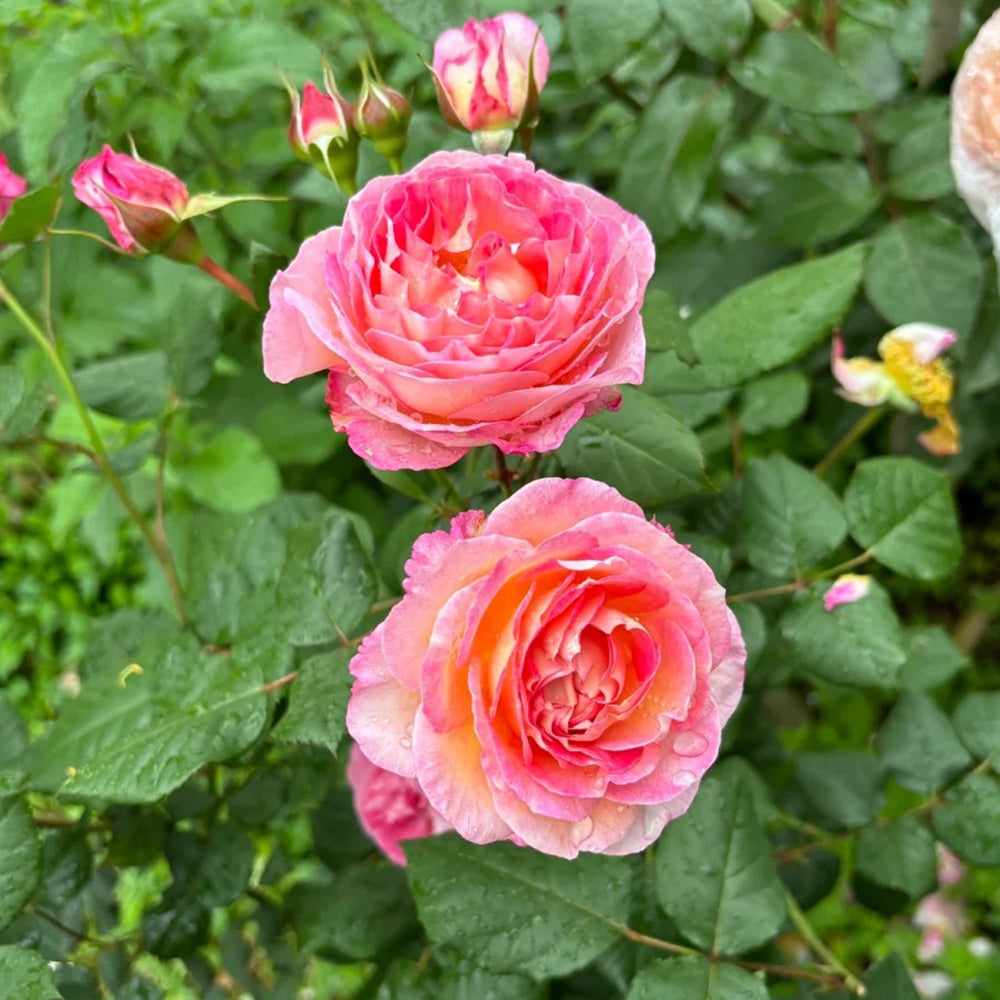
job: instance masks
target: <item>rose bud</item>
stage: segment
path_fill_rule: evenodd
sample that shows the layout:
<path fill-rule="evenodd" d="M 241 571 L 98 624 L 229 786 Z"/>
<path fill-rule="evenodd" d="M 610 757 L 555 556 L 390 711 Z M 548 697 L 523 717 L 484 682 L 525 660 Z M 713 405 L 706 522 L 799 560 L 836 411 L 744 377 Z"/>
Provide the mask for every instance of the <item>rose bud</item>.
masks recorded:
<path fill-rule="evenodd" d="M 870 589 L 871 579 L 868 575 L 844 574 L 837 578 L 833 585 L 826 592 L 823 599 L 825 611 L 831 613 L 840 606 L 857 602 L 866 596 Z"/>
<path fill-rule="evenodd" d="M 292 114 L 288 131 L 289 144 L 297 156 L 321 170 L 350 195 L 356 190 L 355 178 L 358 160 L 358 135 L 354 126 L 351 106 L 338 91 L 331 70 L 324 69 L 325 94 L 310 81 L 305 84 L 301 98 L 288 81 L 284 81 L 292 102 Z"/>
<path fill-rule="evenodd" d="M 513 140 L 514 130 L 523 126 L 531 127 L 538 117 L 538 95 L 546 82 L 550 61 L 547 46 L 537 24 L 521 13 L 509 12 L 484 21 L 469 20 L 461 29 L 451 29 L 443 33 L 435 43 L 432 68 L 440 107 L 447 121 L 455 127 L 471 131 L 478 152 L 506 152 Z"/>
<path fill-rule="evenodd" d="M 401 156 L 406 144 L 407 132 L 412 114 L 411 105 L 404 95 L 371 76 L 366 66 L 362 63 L 363 84 L 355 106 L 355 121 L 357 130 L 360 135 L 372 142 L 377 151 L 386 157 L 396 172 L 401 172 Z"/>
<path fill-rule="evenodd" d="M 197 235 L 190 223 L 184 221 L 184 212 L 189 201 L 187 187 L 168 170 L 131 155 L 115 152 L 106 144 L 99 155 L 80 163 L 71 181 L 77 198 L 101 216 L 120 248 L 127 253 L 137 256 L 160 253 L 173 259 L 196 264 L 202 255 Z"/>
<path fill-rule="evenodd" d="M 955 455 L 959 449 L 959 430 L 950 409 L 954 386 L 954 378 L 946 363 L 939 355 L 958 339 L 953 331 L 926 323 L 910 323 L 899 327 L 884 335 L 877 346 L 882 362 L 863 357 L 845 359 L 843 343 L 839 337 L 834 338 L 832 350 L 832 372 L 841 387 L 837 393 L 849 401 L 864 406 L 877 406 L 887 403 L 906 411 L 919 411 L 938 423 L 935 427 L 919 436 L 918 440 L 928 451 L 938 456 Z"/>
<path fill-rule="evenodd" d="M 5 156 L 0 152 L 0 221 L 8 214 L 14 201 L 24 194 L 27 187 L 26 180 L 10 169 Z"/>
<path fill-rule="evenodd" d="M 352 791 L 355 810 L 361 826 L 386 857 L 395 864 L 405 865 L 406 859 L 400 845 L 402 841 L 426 837 L 450 830 L 451 826 L 432 807 L 417 781 L 411 777 L 404 777 L 375 765 L 363 753 L 355 743 L 351 748 L 346 776 Z"/>

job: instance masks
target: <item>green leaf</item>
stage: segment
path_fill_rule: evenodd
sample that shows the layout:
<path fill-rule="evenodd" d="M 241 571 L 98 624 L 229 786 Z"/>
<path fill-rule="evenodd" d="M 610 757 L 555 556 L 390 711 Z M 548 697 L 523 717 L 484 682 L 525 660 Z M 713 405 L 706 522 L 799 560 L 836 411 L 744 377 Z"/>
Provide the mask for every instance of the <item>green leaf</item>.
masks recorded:
<path fill-rule="evenodd" d="M 257 194 L 248 194 L 225 196 L 212 193 L 201 193 L 191 197 L 181 214 L 181 218 L 188 219 L 213 212 L 237 203 L 258 202 L 281 202 L 289 200 L 282 196 L 269 196 Z"/>
<path fill-rule="evenodd" d="M 763 980 L 735 966 L 723 963 L 711 963 L 702 956 L 687 956 L 679 958 L 654 960 L 638 974 L 630 987 L 626 1000 L 665 1000 L 669 998 L 688 1000 L 768 1000 L 769 995 Z"/>
<path fill-rule="evenodd" d="M 25 395 L 26 385 L 24 378 L 19 369 L 8 365 L 0 366 L 0 432 L 6 430 L 5 426 L 18 409 Z"/>
<path fill-rule="evenodd" d="M 53 1000 L 61 995 L 56 987 L 48 961 L 39 953 L 8 945 L 0 945 L 0 982 L 3 986 L 7 997 L 18 1000 Z"/>
<path fill-rule="evenodd" d="M 864 826 L 872 821 L 880 810 L 883 798 L 884 775 L 877 760 L 869 754 L 852 751 L 831 751 L 827 752 L 801 754 L 796 759 L 796 775 L 798 788 L 817 815 L 828 824 L 847 829 Z"/>
<path fill-rule="evenodd" d="M 317 465 L 334 453 L 344 441 L 343 437 L 333 432 L 328 413 L 320 413 L 292 396 L 273 402 L 263 408 L 254 424 L 254 430 L 264 449 L 280 465 Z"/>
<path fill-rule="evenodd" d="M 214 433 L 200 444 L 196 451 L 183 455 L 171 454 L 170 464 L 180 484 L 196 499 L 218 510 L 234 512 L 251 511 L 276 498 L 280 491 L 280 477 L 274 461 L 264 453 L 260 440 L 241 427 L 229 426 Z"/>
<path fill-rule="evenodd" d="M 698 440 L 692 431 L 678 420 L 665 404 L 637 389 L 623 387 L 621 408 L 616 412 L 607 411 L 578 423 L 569 434 L 559 452 L 560 460 L 569 475 L 586 475 L 606 482 L 644 506 L 654 506 L 706 491 L 708 484 L 704 472 L 704 460 Z"/>
<path fill-rule="evenodd" d="M 798 164 L 792 172 L 781 171 L 767 174 L 763 189 L 753 202 L 751 214 L 761 235 L 779 245 L 793 247 L 809 247 L 841 237 L 853 230 L 878 207 L 881 199 L 867 169 L 861 163 L 842 161 Z"/>
<path fill-rule="evenodd" d="M 50 390 L 43 380 L 39 380 L 29 388 L 0 425 L 0 440 L 15 441 L 32 433 L 49 406 Z"/>
<path fill-rule="evenodd" d="M 19 796 L 0 796 L 0 931 L 12 922 L 30 898 L 39 881 L 41 870 L 41 851 L 39 839 L 24 798 Z M 7 983 L 1 977 L 0 983 Z"/>
<path fill-rule="evenodd" d="M 865 288 L 870 301 L 890 324 L 899 325 L 913 321 L 938 324 L 967 335 L 972 328 L 983 287 L 983 267 L 979 252 L 965 229 L 942 215 L 928 212 L 902 217 L 892 222 L 875 237 L 865 273 Z"/>
<path fill-rule="evenodd" d="M 9 213 L 0 225 L 0 244 L 15 244 L 31 242 L 51 225 L 58 211 L 60 196 L 59 186 L 50 186 L 37 189 L 15 200 L 10 209 Z"/>
<path fill-rule="evenodd" d="M 945 683 L 968 664 L 968 658 L 950 637 L 945 629 L 939 625 L 912 626 L 905 629 L 907 659 L 901 672 L 900 683 L 903 688 L 918 690 L 927 690 Z"/>
<path fill-rule="evenodd" d="M 781 372 L 764 376 L 749 383 L 743 388 L 738 422 L 747 433 L 758 434 L 770 429 L 786 427 L 799 418 L 804 412 L 808 404 L 810 385 L 808 377 L 799 372 Z"/>
<path fill-rule="evenodd" d="M 421 920 L 434 943 L 454 946 L 482 966 L 498 971 L 516 971 L 539 979 L 567 974 L 588 964 L 619 937 L 621 925 L 627 920 L 631 905 L 634 869 L 628 859 L 583 853 L 571 862 L 505 843 L 476 846 L 450 835 L 407 842 L 408 873 Z"/>
<path fill-rule="evenodd" d="M 638 129 L 622 165 L 616 192 L 623 205 L 641 216 L 657 240 L 667 240 L 692 218 L 702 199 L 717 147 L 732 114 L 732 97 L 729 91 L 706 77 L 675 76 L 656 96 L 643 113 Z M 618 8 L 601 0 L 593 0 L 617 20 Z"/>
<path fill-rule="evenodd" d="M 941 840 L 963 860 L 974 866 L 991 867 L 1000 866 L 1000 840 L 996 833 L 1000 825 L 1000 785 L 993 776 L 985 774 L 970 774 L 947 793 L 943 804 L 932 813 L 935 832 Z"/>
<path fill-rule="evenodd" d="M 299 676 L 291 687 L 287 712 L 273 732 L 273 740 L 289 743 L 307 743 L 325 747 L 335 753 L 344 735 L 346 710 L 352 682 L 348 667 L 354 651 L 340 649 L 316 655 L 305 660 L 299 669 Z"/>
<path fill-rule="evenodd" d="M 19 765 L 27 747 L 27 730 L 26 726 L 17 710 L 0 694 L 0 771 Z"/>
<path fill-rule="evenodd" d="M 878 457 L 859 463 L 849 483 L 844 497 L 849 529 L 857 543 L 868 550 L 878 561 L 904 576 L 927 580 L 944 576 L 954 569 L 961 557 L 961 543 L 949 476 L 910 458 Z"/>
<path fill-rule="evenodd" d="M 751 462 L 744 484 L 744 519 L 747 556 L 753 566 L 774 577 L 792 576 L 796 578 L 839 545 L 846 535 L 847 526 L 840 500 L 829 487 L 809 471 L 779 453 Z"/>
<path fill-rule="evenodd" d="M 885 766 L 901 785 L 914 791 L 928 794 L 942 787 L 971 764 L 971 759 L 948 718 L 930 697 L 920 692 L 907 691 L 903 693 L 876 736 L 876 751 Z"/>
<path fill-rule="evenodd" d="M 734 386 L 795 360 L 829 337 L 831 329 L 839 325 L 849 309 L 861 280 L 866 248 L 858 244 L 821 258 L 776 270 L 736 290 L 699 317 L 691 326 L 691 340 L 702 365 L 691 370 L 669 355 L 656 355 L 647 362 L 647 390 L 659 394 L 672 391 L 689 392 Z"/>
<path fill-rule="evenodd" d="M 476 0 L 376 0 L 377 4 L 399 25 L 423 41 L 432 42 L 448 27 L 460 27 L 470 18 L 478 15 Z"/>
<path fill-rule="evenodd" d="M 963 743 L 974 756 L 980 759 L 989 758 L 994 767 L 1000 767 L 1000 691 L 969 692 L 959 704 L 955 711 L 954 718 L 955 727 Z"/>
<path fill-rule="evenodd" d="M 892 954 L 870 969 L 863 979 L 872 1000 L 920 1000 L 920 995 L 916 989 L 904 964 L 898 955 Z"/>
<path fill-rule="evenodd" d="M 902 633 L 888 596 L 877 584 L 873 583 L 867 595 L 855 603 L 843 605 L 830 612 L 825 611 L 821 596 L 830 584 L 815 584 L 809 594 L 801 596 L 781 620 L 781 633 L 790 646 L 800 670 L 831 683 L 863 687 L 889 688 L 897 685 L 900 669 L 905 659 Z"/>
<path fill-rule="evenodd" d="M 863 140 L 854 123 L 848 117 L 837 115 L 817 115 L 786 109 L 785 119 L 801 139 L 820 150 L 842 156 L 855 157 L 860 156 L 863 150 Z"/>
<path fill-rule="evenodd" d="M 659 0 L 621 0 L 613 6 L 602 0 L 570 0 L 565 17 L 571 55 L 578 76 L 582 82 L 587 83 L 615 70 L 628 54 L 632 47 L 648 39 L 660 17 Z"/>
<path fill-rule="evenodd" d="M 949 194 L 954 190 L 954 181 L 949 161 L 949 137 L 950 125 L 947 104 L 940 107 L 933 119 L 908 132 L 890 149 L 887 161 L 887 184 L 890 195 L 908 200 L 933 200 Z"/>
<path fill-rule="evenodd" d="M 119 358 L 97 362 L 73 373 L 73 379 L 85 403 L 98 411 L 127 420 L 141 420 L 157 416 L 164 409 L 170 387 L 166 355 L 159 351 L 133 353 Z"/>
<path fill-rule="evenodd" d="M 688 46 L 705 57 L 719 63 L 724 63 L 744 44 L 753 20 L 753 12 L 748 0 L 661 0 L 664 15 Z"/>
<path fill-rule="evenodd" d="M 733 78 L 746 89 L 791 108 L 817 114 L 853 112 L 871 107 L 873 102 L 830 52 L 814 38 L 798 27 L 790 26 L 784 30 L 764 33 L 753 45 L 744 59 L 729 66 Z"/>
<path fill-rule="evenodd" d="M 339 872 L 328 883 L 301 885 L 293 891 L 290 901 L 294 922 L 301 936 L 301 946 L 307 954 L 317 953 L 335 958 L 356 960 L 372 958 L 387 951 L 415 929 L 416 915 L 404 872 L 385 861 L 375 865 L 367 864 L 354 865 Z"/>
<path fill-rule="evenodd" d="M 750 781 L 740 767 L 717 768 L 705 777 L 689 811 L 668 825 L 658 844 L 654 866 L 658 899 L 681 931 L 695 946 L 713 953 L 737 954 L 760 945 L 777 935 L 786 917 L 784 896 L 765 831 L 756 810 Z"/>
<path fill-rule="evenodd" d="M 913 816 L 904 816 L 883 826 L 875 825 L 865 827 L 858 834 L 854 850 L 856 870 L 873 883 L 903 893 L 911 900 L 917 900 L 933 891 L 937 884 L 935 842 L 933 835 L 919 819 Z"/>
<path fill-rule="evenodd" d="M 680 316 L 678 303 L 675 295 L 666 289 L 651 288 L 646 291 L 642 309 L 642 318 L 647 350 L 652 352 L 673 351 L 679 360 L 690 366 L 697 364 L 698 359 L 693 347 L 687 325 Z"/>
<path fill-rule="evenodd" d="M 100 676 L 86 683 L 79 697 L 68 705 L 45 739 L 34 746 L 32 775 L 36 787 L 51 787 L 57 775 L 70 775 L 62 791 L 68 795 L 127 803 L 153 802 L 178 787 L 204 764 L 225 760 L 241 752 L 259 735 L 267 715 L 267 698 L 261 693 L 262 677 L 259 664 L 235 653 L 214 655 L 172 646 L 159 661 L 141 664 L 142 673 Z"/>

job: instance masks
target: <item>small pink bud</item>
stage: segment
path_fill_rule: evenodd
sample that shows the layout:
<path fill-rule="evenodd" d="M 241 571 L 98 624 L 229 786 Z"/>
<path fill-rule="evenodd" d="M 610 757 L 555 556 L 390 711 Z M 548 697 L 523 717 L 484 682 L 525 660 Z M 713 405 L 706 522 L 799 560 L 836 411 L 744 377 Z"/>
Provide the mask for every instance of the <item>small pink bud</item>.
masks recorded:
<path fill-rule="evenodd" d="M 511 143 L 514 129 L 533 125 L 538 116 L 538 96 L 547 79 L 550 61 L 547 46 L 537 24 L 522 13 L 509 12 L 484 21 L 469 20 L 461 29 L 451 29 L 443 33 L 435 43 L 432 68 L 442 113 L 452 126 L 472 131 L 477 148 L 496 150 Z"/>
<path fill-rule="evenodd" d="M 871 580 L 867 575 L 842 574 L 826 592 L 824 596 L 824 607 L 827 612 L 832 612 L 839 606 L 856 602 L 866 596 L 869 591 Z"/>
<path fill-rule="evenodd" d="M 325 94 L 310 81 L 305 84 L 301 98 L 289 82 L 285 81 L 292 103 L 292 111 L 288 132 L 289 144 L 297 156 L 317 167 L 351 194 L 354 190 L 358 158 L 358 136 L 354 126 L 351 106 L 338 91 L 332 74 L 327 69 L 324 73 Z"/>
<path fill-rule="evenodd" d="M 185 185 L 168 170 L 127 154 L 117 153 L 106 144 L 99 155 L 80 164 L 71 180 L 77 198 L 103 218 L 116 242 L 125 251 L 136 256 L 155 253 L 176 257 L 172 244 L 178 236 L 184 237 L 179 259 L 195 263 L 201 251 L 192 227 L 182 219 L 190 197 Z"/>
<path fill-rule="evenodd" d="M 16 199 L 23 195 L 27 187 L 25 179 L 10 169 L 5 156 L 0 152 L 0 221 L 8 214 L 13 203 Z"/>
<path fill-rule="evenodd" d="M 355 106 L 355 120 L 358 133 L 367 140 L 399 170 L 401 156 L 406 144 L 407 132 L 413 109 L 404 95 L 381 82 L 372 79 L 363 65 L 364 81 Z"/>

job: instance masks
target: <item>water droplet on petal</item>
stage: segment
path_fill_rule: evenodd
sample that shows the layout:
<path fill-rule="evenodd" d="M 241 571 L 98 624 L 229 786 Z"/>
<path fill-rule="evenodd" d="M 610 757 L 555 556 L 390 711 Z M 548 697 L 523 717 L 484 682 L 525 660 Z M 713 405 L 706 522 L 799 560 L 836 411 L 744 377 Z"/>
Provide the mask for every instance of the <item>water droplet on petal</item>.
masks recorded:
<path fill-rule="evenodd" d="M 673 776 L 673 782 L 677 787 L 686 788 L 693 784 L 697 777 L 692 772 L 685 770 L 677 771 Z"/>
<path fill-rule="evenodd" d="M 678 734 L 671 745 L 673 749 L 678 755 L 686 757 L 695 757 L 700 755 L 708 749 L 709 744 L 707 738 L 698 732 L 692 730 L 688 730 Z"/>
<path fill-rule="evenodd" d="M 408 749 L 412 746 L 412 741 L 409 737 L 405 736 L 400 739 L 400 744 L 403 748 Z"/>
<path fill-rule="evenodd" d="M 570 833 L 570 839 L 574 846 L 581 847 L 591 835 L 594 829 L 594 822 L 590 817 L 586 817 L 571 826 Z"/>

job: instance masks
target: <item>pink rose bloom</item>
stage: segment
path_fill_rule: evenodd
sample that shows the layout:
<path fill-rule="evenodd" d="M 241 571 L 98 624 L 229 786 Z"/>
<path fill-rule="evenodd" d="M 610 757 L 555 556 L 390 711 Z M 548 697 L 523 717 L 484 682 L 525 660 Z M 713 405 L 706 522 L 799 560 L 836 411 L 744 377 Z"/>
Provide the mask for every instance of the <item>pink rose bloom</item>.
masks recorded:
<path fill-rule="evenodd" d="M 264 372 L 279 383 L 329 368 L 328 402 L 335 428 L 347 431 L 352 449 L 379 469 L 429 469 L 451 465 L 474 446 L 495 444 L 505 452 L 522 454 L 555 449 L 579 418 L 618 402 L 617 384 L 642 382 L 645 344 L 639 309 L 655 260 L 651 237 L 641 221 L 595 191 L 536 170 L 524 157 L 480 156 L 470 152 L 439 152 L 404 175 L 375 178 L 349 202 L 343 224 L 308 238 L 289 267 L 274 277 L 263 335 Z"/>
<path fill-rule="evenodd" d="M 10 169 L 5 156 L 0 152 L 0 221 L 8 214 L 13 203 L 16 199 L 23 195 L 27 187 L 25 179 Z"/>
<path fill-rule="evenodd" d="M 362 644 L 350 667 L 355 680 L 347 715 L 348 730 L 367 756 L 381 767 L 417 781 L 433 807 L 462 836 L 475 843 L 509 840 L 569 859 L 582 851 L 626 855 L 655 842 L 668 821 L 687 811 L 702 776 L 718 755 L 721 731 L 740 699 L 746 654 L 739 628 L 709 567 L 612 488 L 589 479 L 550 479 L 529 483 L 487 516 L 477 510 L 456 516 L 449 529 L 418 537 L 408 564 L 404 598 Z"/>
<path fill-rule="evenodd" d="M 966 51 L 952 88 L 951 121 L 951 162 L 958 191 L 972 212 L 988 232 L 1000 235 L 1000 113 L 1000 12 L 996 12 L 981 28 L 976 38 Z"/>
<path fill-rule="evenodd" d="M 442 113 L 452 126 L 474 132 L 512 129 L 537 117 L 537 96 L 546 82 L 550 61 L 547 46 L 537 24 L 523 14 L 511 12 L 483 21 L 470 20 L 460 29 L 448 29 L 435 42 L 432 67 Z"/>
<path fill-rule="evenodd" d="M 127 154 L 117 153 L 106 144 L 99 155 L 81 163 L 74 174 L 72 182 L 76 197 L 102 217 L 115 240 L 124 251 L 138 255 L 158 251 L 178 233 L 189 198 L 185 185 L 175 176 L 165 169 Z"/>
<path fill-rule="evenodd" d="M 443 832 L 451 827 L 433 810 L 416 780 L 385 770 L 372 763 L 361 751 L 357 745 L 352 745 L 346 775 L 353 792 L 355 809 L 362 828 L 390 860 L 399 865 L 405 865 L 406 859 L 400 845 L 401 841 L 420 838 Z"/>
<path fill-rule="evenodd" d="M 324 156 L 330 142 L 335 140 L 341 143 L 350 141 L 352 132 L 352 112 L 350 104 L 335 90 L 323 93 L 310 81 L 306 81 L 301 99 L 296 91 L 290 90 L 293 105 L 288 132 L 289 144 L 295 153 L 311 163 L 310 146 L 316 146 Z"/>

